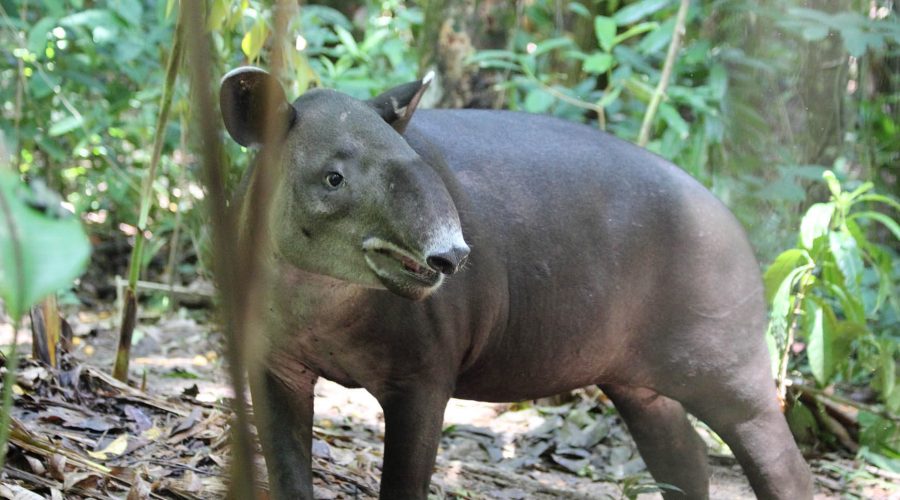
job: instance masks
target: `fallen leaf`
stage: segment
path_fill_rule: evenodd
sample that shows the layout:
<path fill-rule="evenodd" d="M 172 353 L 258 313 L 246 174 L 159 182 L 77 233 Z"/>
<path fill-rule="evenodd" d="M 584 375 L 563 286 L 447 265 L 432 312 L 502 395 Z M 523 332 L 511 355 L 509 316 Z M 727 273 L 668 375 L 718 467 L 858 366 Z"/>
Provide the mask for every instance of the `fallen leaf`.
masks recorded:
<path fill-rule="evenodd" d="M 0 483 L 0 497 L 11 500 L 43 500 L 43 497 L 24 488 L 14 484 L 8 484 Z"/>
<path fill-rule="evenodd" d="M 127 496 L 127 500 L 146 500 L 150 498 L 151 492 L 151 486 L 141 478 L 139 474 L 135 474 L 133 482 L 131 488 L 130 488 Z"/>
<path fill-rule="evenodd" d="M 88 454 L 92 457 L 99 460 L 106 460 L 110 458 L 122 455 L 126 450 L 128 446 L 128 434 L 121 434 L 108 444 L 104 449 L 96 451 L 88 451 Z"/>
<path fill-rule="evenodd" d="M 61 481 L 65 481 L 65 466 L 67 460 L 65 456 L 58 454 L 54 454 L 49 458 L 48 465 L 49 473 L 52 478 Z"/>
<path fill-rule="evenodd" d="M 44 476 L 46 469 L 43 465 L 40 460 L 34 457 L 30 456 L 25 457 L 33 473 L 39 476 Z"/>

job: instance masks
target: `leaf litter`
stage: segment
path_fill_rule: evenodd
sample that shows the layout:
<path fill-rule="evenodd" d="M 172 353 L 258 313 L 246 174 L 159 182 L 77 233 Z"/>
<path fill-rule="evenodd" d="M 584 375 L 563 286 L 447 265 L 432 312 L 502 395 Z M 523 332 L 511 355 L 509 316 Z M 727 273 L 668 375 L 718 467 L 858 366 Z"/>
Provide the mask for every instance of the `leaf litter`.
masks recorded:
<path fill-rule="evenodd" d="M 132 350 L 144 375 L 145 391 L 115 380 L 107 372 L 115 351 L 115 334 L 106 314 L 80 314 L 71 320 L 75 334 L 73 354 L 64 355 L 59 369 L 52 369 L 33 360 L 24 360 L 18 372 L 8 462 L 0 479 L 0 498 L 17 499 L 48 498 L 53 499 L 122 498 L 133 500 L 168 498 L 198 499 L 225 498 L 227 492 L 229 413 L 227 402 L 230 393 L 217 351 L 217 337 L 201 322 L 180 317 L 141 325 L 143 339 Z M 658 491 L 623 424 L 608 401 L 598 390 L 581 390 L 549 406 L 526 404 L 491 404 L 452 400 L 448 407 L 430 498 L 463 499 L 624 498 Z M 313 446 L 315 497 L 319 499 L 377 498 L 384 435 L 383 414 L 374 399 L 363 391 L 346 389 L 322 380 L 316 387 L 317 396 Z M 876 481 L 858 485 L 848 484 L 840 469 L 852 470 L 859 465 L 845 459 L 831 457 L 814 465 L 822 499 L 849 491 L 871 498 L 887 498 L 897 491 Z M 735 460 L 720 449 L 713 454 L 711 498 L 754 498 Z M 257 486 L 266 490 L 265 462 L 257 457 Z M 715 439 L 704 436 L 715 451 Z"/>

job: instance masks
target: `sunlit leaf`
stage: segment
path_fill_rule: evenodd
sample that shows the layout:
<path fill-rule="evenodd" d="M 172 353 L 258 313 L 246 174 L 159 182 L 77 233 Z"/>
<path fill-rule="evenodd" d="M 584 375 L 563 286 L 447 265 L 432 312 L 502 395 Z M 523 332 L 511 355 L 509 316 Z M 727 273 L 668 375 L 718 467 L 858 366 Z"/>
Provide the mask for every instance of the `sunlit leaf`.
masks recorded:
<path fill-rule="evenodd" d="M 241 43 L 241 49 L 248 59 L 255 60 L 259 54 L 269 34 L 269 29 L 264 19 L 260 16 L 256 21 L 251 29 L 244 36 Z"/>
<path fill-rule="evenodd" d="M 795 269 L 800 261 L 807 253 L 800 249 L 794 248 L 782 252 L 775 260 L 765 273 L 764 278 L 767 302 L 771 302 L 785 278 Z"/>
<path fill-rule="evenodd" d="M 4 301 L 7 309 L 14 318 L 18 318 L 45 296 L 69 284 L 83 271 L 88 259 L 90 247 L 79 220 L 58 208 L 58 201 L 36 199 L 31 191 L 21 184 L 16 176 L 4 170 L 0 175 L 0 296 Z M 46 203 L 46 209 L 42 210 L 35 207 Z"/>
<path fill-rule="evenodd" d="M 851 234 L 843 231 L 834 231 L 829 234 L 829 248 L 833 255 L 837 265 L 844 277 L 844 283 L 848 290 L 855 294 L 859 294 L 859 287 L 863 266 L 864 266 L 860 252 L 855 240 Z"/>
<path fill-rule="evenodd" d="M 605 53 L 595 53 L 585 59 L 582 64 L 583 71 L 594 74 L 601 74 L 607 71 L 612 65 L 614 60 L 612 55 Z"/>
<path fill-rule="evenodd" d="M 617 45 L 633 37 L 658 29 L 659 24 L 655 22 L 644 22 L 646 23 L 641 23 L 630 28 L 623 33 L 616 36 L 613 41 L 613 45 Z"/>
<path fill-rule="evenodd" d="M 808 249 L 812 249 L 814 241 L 819 237 L 827 233 L 836 207 L 833 202 L 828 203 L 817 203 L 813 205 L 808 209 L 801 222 L 800 234 L 802 245 Z"/>
<path fill-rule="evenodd" d="M 600 47 L 606 52 L 610 52 L 613 46 L 617 28 L 617 25 L 615 20 L 609 17 L 603 16 L 597 16 L 594 20 L 595 33 Z"/>
<path fill-rule="evenodd" d="M 533 89 L 527 94 L 524 105 L 526 111 L 533 113 L 542 113 L 548 110 L 555 100 L 552 96 L 543 90 L 539 89 Z"/>
<path fill-rule="evenodd" d="M 672 0 L 642 0 L 628 5 L 614 13 L 614 18 L 619 25 L 627 25 L 644 18 L 668 6 Z"/>

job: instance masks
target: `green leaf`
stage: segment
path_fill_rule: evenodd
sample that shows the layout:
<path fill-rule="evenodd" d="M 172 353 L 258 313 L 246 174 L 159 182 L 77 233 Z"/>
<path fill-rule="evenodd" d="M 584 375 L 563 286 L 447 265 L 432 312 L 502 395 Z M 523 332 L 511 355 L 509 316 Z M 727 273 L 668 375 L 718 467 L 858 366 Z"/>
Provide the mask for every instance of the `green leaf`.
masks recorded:
<path fill-rule="evenodd" d="M 672 0 L 643 0 L 629 5 L 616 12 L 613 17 L 617 23 L 621 26 L 630 24 L 646 17 L 668 6 Z"/>
<path fill-rule="evenodd" d="M 537 56 L 556 49 L 566 47 L 571 47 L 575 45 L 571 39 L 564 37 L 558 37 L 545 40 L 537 44 L 533 54 Z"/>
<path fill-rule="evenodd" d="M 772 300 L 772 316 L 782 318 L 786 317 L 790 310 L 791 306 L 791 293 L 795 283 L 799 279 L 801 275 L 809 270 L 811 266 L 804 266 L 793 269 L 784 279 L 780 284 Z"/>
<path fill-rule="evenodd" d="M 586 18 L 590 18 L 590 12 L 584 5 L 579 2 L 569 2 L 567 6 L 568 10 L 582 17 Z"/>
<path fill-rule="evenodd" d="M 850 219 L 861 218 L 865 218 L 874 220 L 882 224 L 900 241 L 900 225 L 890 217 L 882 213 L 873 211 L 863 211 L 854 213 L 849 216 Z"/>
<path fill-rule="evenodd" d="M 617 27 L 616 21 L 612 18 L 604 16 L 597 16 L 594 20 L 595 33 L 600 47 L 606 52 L 611 52 L 612 48 L 613 48 Z"/>
<path fill-rule="evenodd" d="M 228 0 L 213 0 L 207 18 L 207 29 L 214 32 L 220 30 L 226 20 L 229 10 Z M 168 11 L 166 15 L 168 18 Z"/>
<path fill-rule="evenodd" d="M 808 255 L 804 250 L 795 248 L 784 251 L 778 256 L 765 273 L 764 278 L 767 302 L 771 302 L 783 281 L 796 267 L 801 258 Z"/>
<path fill-rule="evenodd" d="M 630 38 L 658 29 L 659 24 L 655 22 L 644 22 L 630 28 L 623 33 L 616 36 L 613 41 L 613 45 L 617 45 Z"/>
<path fill-rule="evenodd" d="M 834 231 L 829 234 L 829 248 L 834 257 L 836 263 L 844 277 L 844 283 L 847 289 L 858 296 L 862 270 L 864 266 L 861 254 L 857 245 L 856 241 L 851 234 L 843 231 Z"/>
<path fill-rule="evenodd" d="M 802 246 L 807 249 L 812 250 L 814 242 L 817 238 L 827 233 L 835 210 L 835 206 L 833 202 L 827 203 L 818 203 L 814 204 L 808 209 L 801 222 L 800 233 Z"/>
<path fill-rule="evenodd" d="M 53 137 L 65 134 L 82 126 L 84 121 L 82 115 L 75 116 L 71 115 L 53 123 L 48 130 L 48 135 Z"/>
<path fill-rule="evenodd" d="M 350 32 L 341 26 L 335 26 L 334 29 L 342 45 L 347 49 L 348 53 L 357 58 L 361 54 L 358 45 Z"/>
<path fill-rule="evenodd" d="M 241 48 L 243 52 L 249 60 L 256 60 L 269 34 L 269 29 L 264 19 L 260 16 L 251 28 L 244 36 L 241 42 Z"/>
<path fill-rule="evenodd" d="M 868 194 L 860 196 L 859 200 L 862 201 L 873 202 L 877 202 L 884 203 L 890 206 L 899 211 L 900 211 L 900 202 L 888 196 L 877 194 Z"/>
<path fill-rule="evenodd" d="M 591 55 L 585 59 L 582 65 L 582 70 L 587 73 L 596 74 L 601 74 L 606 72 L 612 65 L 614 60 L 612 55 L 605 53 L 599 53 L 599 52 Z"/>
<path fill-rule="evenodd" d="M 687 138 L 689 134 L 689 126 L 674 107 L 667 103 L 661 103 L 659 107 L 660 116 L 666 123 L 670 127 L 679 135 L 679 138 L 683 140 Z"/>
<path fill-rule="evenodd" d="M 543 113 L 548 110 L 555 100 L 550 94 L 541 89 L 534 89 L 529 91 L 524 102 L 524 107 L 526 111 L 533 113 Z"/>
<path fill-rule="evenodd" d="M 70 284 L 85 268 L 90 252 L 90 246 L 78 219 L 62 211 L 57 200 L 39 199 L 11 173 L 4 171 L 0 173 L 0 295 L 15 322 L 34 304 L 47 295 Z M 37 204 L 46 206 L 46 210 L 34 208 Z"/>
<path fill-rule="evenodd" d="M 605 92 L 602 98 L 598 101 L 597 105 L 602 108 L 606 107 L 618 98 L 622 91 L 622 86 L 615 86 L 609 92 Z"/>
<path fill-rule="evenodd" d="M 825 314 L 822 307 L 815 301 L 807 299 L 804 303 L 805 314 L 803 330 L 808 343 L 807 348 L 807 354 L 811 370 L 817 382 L 822 386 L 827 385 L 834 373 L 835 362 L 831 345 L 833 330 L 826 325 Z"/>
<path fill-rule="evenodd" d="M 832 195 L 836 198 L 840 196 L 842 189 L 840 183 L 833 172 L 831 170 L 827 170 L 821 175 L 826 182 Z"/>
<path fill-rule="evenodd" d="M 47 43 L 48 39 L 47 34 L 57 25 L 57 20 L 52 17 L 45 17 L 38 21 L 29 31 L 27 45 L 28 51 L 34 54 L 42 54 Z"/>

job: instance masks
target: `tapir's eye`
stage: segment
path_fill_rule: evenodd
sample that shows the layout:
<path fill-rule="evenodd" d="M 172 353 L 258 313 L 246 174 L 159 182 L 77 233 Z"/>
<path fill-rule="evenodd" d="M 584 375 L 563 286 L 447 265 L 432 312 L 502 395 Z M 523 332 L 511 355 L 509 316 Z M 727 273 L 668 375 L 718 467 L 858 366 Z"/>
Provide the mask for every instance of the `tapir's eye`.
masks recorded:
<path fill-rule="evenodd" d="M 340 174 L 336 172 L 329 172 L 325 177 L 325 181 L 328 186 L 332 188 L 336 188 L 340 186 L 344 181 L 344 177 Z"/>

